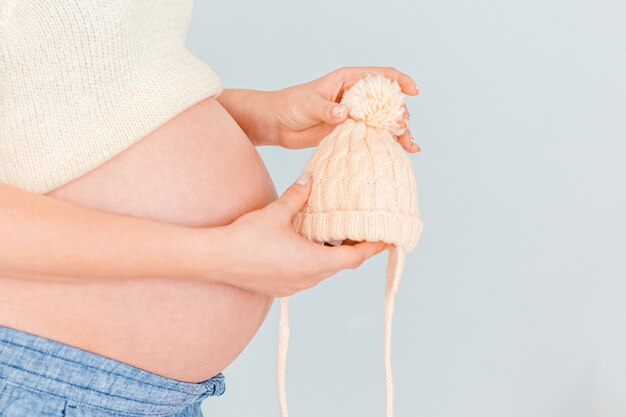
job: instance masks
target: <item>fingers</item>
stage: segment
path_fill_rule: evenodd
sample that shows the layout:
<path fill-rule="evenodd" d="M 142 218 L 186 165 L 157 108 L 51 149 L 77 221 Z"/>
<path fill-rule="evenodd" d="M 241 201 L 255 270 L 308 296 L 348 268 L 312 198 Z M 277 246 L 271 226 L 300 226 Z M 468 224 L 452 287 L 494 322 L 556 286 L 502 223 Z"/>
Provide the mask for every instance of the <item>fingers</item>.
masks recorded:
<path fill-rule="evenodd" d="M 398 137 L 398 141 L 405 150 L 410 153 L 416 153 L 421 151 L 421 149 L 415 142 L 409 127 L 410 117 L 408 112 L 408 108 L 405 103 L 404 106 L 403 119 L 399 121 L 401 126 L 407 128 L 403 134 Z"/>
<path fill-rule="evenodd" d="M 302 207 L 307 202 L 311 189 L 311 172 L 303 171 L 299 178 L 292 185 L 288 187 L 282 195 L 268 206 L 281 211 L 284 216 L 286 221 L 289 222 L 293 217 Z"/>
<path fill-rule="evenodd" d="M 366 260 L 388 248 L 389 245 L 381 241 L 375 242 L 363 241 L 350 245 L 346 245 L 331 247 L 309 242 L 308 249 L 303 249 L 300 253 L 306 253 L 306 256 L 298 264 L 301 272 L 289 273 L 290 277 L 296 276 L 301 277 L 301 288 L 295 289 L 298 291 L 314 287 L 325 279 L 332 276 L 341 270 L 348 269 L 355 269 L 362 265 Z"/>
<path fill-rule="evenodd" d="M 410 153 L 416 153 L 421 151 L 421 149 L 415 142 L 410 130 L 409 128 L 404 134 L 398 136 L 398 141 L 405 150 Z"/>
<path fill-rule="evenodd" d="M 402 107 L 404 108 L 403 113 L 398 121 L 401 127 L 406 128 L 408 128 L 410 120 L 410 116 L 408 110 L 407 104 L 403 104 Z"/>
<path fill-rule="evenodd" d="M 371 66 L 366 67 L 344 67 L 337 70 L 341 75 L 344 82 L 343 89 L 348 89 L 353 84 L 367 75 L 373 75 L 380 74 L 390 79 L 397 80 L 402 92 L 408 95 L 418 95 L 420 90 L 415 81 L 408 75 L 400 71 L 393 67 Z"/>
<path fill-rule="evenodd" d="M 375 242 L 364 241 L 349 245 L 343 245 L 334 247 L 330 247 L 321 245 L 319 247 L 323 252 L 321 259 L 325 259 L 326 268 L 334 273 L 337 271 L 348 268 L 353 269 L 358 267 L 367 259 L 381 252 L 387 248 L 387 244 L 381 241 Z"/>

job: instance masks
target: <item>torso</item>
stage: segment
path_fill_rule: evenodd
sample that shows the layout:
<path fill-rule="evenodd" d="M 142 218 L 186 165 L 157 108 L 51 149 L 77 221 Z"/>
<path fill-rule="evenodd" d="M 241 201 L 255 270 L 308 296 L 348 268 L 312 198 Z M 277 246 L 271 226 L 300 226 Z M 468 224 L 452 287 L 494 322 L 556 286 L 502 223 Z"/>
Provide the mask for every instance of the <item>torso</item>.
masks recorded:
<path fill-rule="evenodd" d="M 88 350 L 166 377 L 189 382 L 197 382 L 210 378 L 225 369 L 241 352 L 255 334 L 269 311 L 274 298 L 221 284 L 169 279 L 162 277 L 147 280 L 98 282 L 56 282 L 11 280 L 0 277 L 0 292 L 5 300 L 0 305 L 0 324 Z M 268 172 L 255 148 L 224 108 L 213 98 L 207 98 L 184 111 L 103 165 L 63 186 L 51 191 L 46 195 L 99 210 L 191 226 L 215 226 L 229 223 L 246 212 L 263 207 L 276 199 L 277 194 Z"/>

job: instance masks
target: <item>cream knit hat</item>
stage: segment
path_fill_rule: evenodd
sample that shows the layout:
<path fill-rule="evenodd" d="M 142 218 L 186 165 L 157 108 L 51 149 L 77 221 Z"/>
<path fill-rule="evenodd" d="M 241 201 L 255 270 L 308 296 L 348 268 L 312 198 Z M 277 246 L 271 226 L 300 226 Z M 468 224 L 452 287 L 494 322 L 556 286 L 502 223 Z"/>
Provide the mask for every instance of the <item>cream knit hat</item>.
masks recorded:
<path fill-rule="evenodd" d="M 395 296 L 404 266 L 406 255 L 414 249 L 424 228 L 417 197 L 417 186 L 410 159 L 396 138 L 406 130 L 397 123 L 403 113 L 403 97 L 398 83 L 380 75 L 369 75 L 354 84 L 344 95 L 340 102 L 350 107 L 349 117 L 324 138 L 304 168 L 312 173 L 312 188 L 308 201 L 292 220 L 293 227 L 306 239 L 320 243 L 349 239 L 355 241 L 383 241 L 393 245 L 389 250 L 386 277 L 384 336 L 384 360 L 387 389 L 386 417 L 393 416 L 393 390 L 390 355 L 391 326 Z M 289 334 L 288 317 L 288 297 L 280 297 L 280 306 L 277 384 L 281 417 L 287 417 L 284 375 Z"/>

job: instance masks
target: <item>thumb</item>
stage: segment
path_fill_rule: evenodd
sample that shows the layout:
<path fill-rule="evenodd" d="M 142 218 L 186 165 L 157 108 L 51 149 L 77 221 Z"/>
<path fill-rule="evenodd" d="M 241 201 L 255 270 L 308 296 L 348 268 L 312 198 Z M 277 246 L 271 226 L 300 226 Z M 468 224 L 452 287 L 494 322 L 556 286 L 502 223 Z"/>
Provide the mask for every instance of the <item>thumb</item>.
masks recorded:
<path fill-rule="evenodd" d="M 311 181 L 312 173 L 305 170 L 291 186 L 287 188 L 283 194 L 273 204 L 278 207 L 290 219 L 298 212 L 307 201 L 311 190 Z"/>
<path fill-rule="evenodd" d="M 320 97 L 311 103 L 315 108 L 315 113 L 318 119 L 321 121 L 334 125 L 344 121 L 348 117 L 349 109 L 347 105 L 338 103 L 333 101 L 328 101 Z"/>

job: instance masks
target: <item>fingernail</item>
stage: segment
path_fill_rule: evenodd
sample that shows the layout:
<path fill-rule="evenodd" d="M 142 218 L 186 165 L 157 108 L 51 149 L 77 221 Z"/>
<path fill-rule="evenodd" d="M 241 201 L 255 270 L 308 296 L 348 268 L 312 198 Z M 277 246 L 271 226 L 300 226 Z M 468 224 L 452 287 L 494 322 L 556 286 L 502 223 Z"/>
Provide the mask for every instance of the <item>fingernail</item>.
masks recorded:
<path fill-rule="evenodd" d="M 421 89 L 420 88 L 416 83 L 415 85 L 415 89 L 417 93 L 419 93 Z"/>
<path fill-rule="evenodd" d="M 312 176 L 312 172 L 304 170 L 298 178 L 296 182 L 302 185 L 307 185 L 310 180 Z"/>
<path fill-rule="evenodd" d="M 344 113 L 346 109 L 346 105 L 340 104 L 335 106 L 334 106 L 331 111 L 331 112 L 334 117 L 341 118 L 344 116 Z"/>
<path fill-rule="evenodd" d="M 342 240 L 336 239 L 338 240 L 330 240 L 326 242 L 330 244 L 334 246 L 342 245 L 340 244 L 344 241 Z"/>

